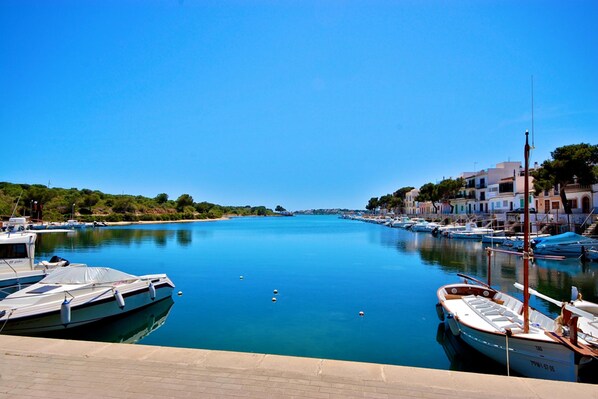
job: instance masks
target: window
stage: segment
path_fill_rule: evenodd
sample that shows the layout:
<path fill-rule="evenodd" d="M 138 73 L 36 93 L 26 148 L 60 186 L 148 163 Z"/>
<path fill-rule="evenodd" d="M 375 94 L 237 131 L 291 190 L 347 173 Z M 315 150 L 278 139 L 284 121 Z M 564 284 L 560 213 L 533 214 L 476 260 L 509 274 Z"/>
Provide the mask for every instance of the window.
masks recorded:
<path fill-rule="evenodd" d="M 500 183 L 499 186 L 499 191 L 500 193 L 509 192 L 513 192 L 514 185 L 513 182 L 506 182 L 504 183 Z"/>
<path fill-rule="evenodd" d="M 560 205 L 560 202 L 558 201 L 553 201 L 552 204 L 552 209 L 554 210 L 558 210 Z"/>
<path fill-rule="evenodd" d="M 575 209 L 579 206 L 578 205 L 577 199 L 570 199 L 572 200 L 567 200 L 567 202 L 571 209 Z"/>
<path fill-rule="evenodd" d="M 28 258 L 27 253 L 26 244 L 0 244 L 0 258 L 3 259 Z"/>
<path fill-rule="evenodd" d="M 506 200 L 504 200 L 502 204 L 502 206 L 506 208 L 508 205 L 508 201 Z"/>

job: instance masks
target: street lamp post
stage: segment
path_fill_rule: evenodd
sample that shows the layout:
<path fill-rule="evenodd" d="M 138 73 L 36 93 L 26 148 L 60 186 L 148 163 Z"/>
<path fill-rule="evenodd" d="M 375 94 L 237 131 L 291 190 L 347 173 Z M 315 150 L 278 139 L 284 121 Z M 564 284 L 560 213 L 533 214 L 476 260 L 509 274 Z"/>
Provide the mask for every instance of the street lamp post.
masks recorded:
<path fill-rule="evenodd" d="M 73 221 L 74 217 L 74 211 L 75 203 L 72 204 L 71 218 Z"/>

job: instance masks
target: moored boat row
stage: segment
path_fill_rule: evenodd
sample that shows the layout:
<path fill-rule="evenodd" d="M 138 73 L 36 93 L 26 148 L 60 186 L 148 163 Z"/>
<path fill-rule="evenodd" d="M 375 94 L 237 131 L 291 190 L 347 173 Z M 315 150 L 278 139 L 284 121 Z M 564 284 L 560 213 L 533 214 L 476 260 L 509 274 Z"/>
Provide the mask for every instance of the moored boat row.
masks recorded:
<path fill-rule="evenodd" d="M 441 237 L 465 240 L 480 241 L 484 244 L 500 246 L 505 249 L 521 252 L 524 246 L 523 235 L 516 233 L 508 233 L 503 230 L 498 230 L 487 227 L 478 227 L 476 222 L 470 222 L 459 224 L 455 223 L 443 225 L 435 222 L 430 222 L 420 218 L 406 216 L 390 217 L 375 217 L 360 215 L 344 215 L 342 218 L 384 225 L 388 227 L 400 228 L 419 233 L 430 233 L 436 237 Z M 543 256 L 556 256 L 564 258 L 578 258 L 589 261 L 598 261 L 598 240 L 571 232 L 567 232 L 558 235 L 542 234 L 537 233 L 530 237 L 529 241 L 534 255 Z"/>

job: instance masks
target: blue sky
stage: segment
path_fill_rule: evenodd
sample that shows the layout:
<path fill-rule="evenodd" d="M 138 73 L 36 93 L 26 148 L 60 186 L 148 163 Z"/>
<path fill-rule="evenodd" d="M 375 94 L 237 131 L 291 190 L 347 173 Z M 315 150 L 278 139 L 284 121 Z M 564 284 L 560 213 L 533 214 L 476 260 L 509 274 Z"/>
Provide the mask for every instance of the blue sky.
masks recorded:
<path fill-rule="evenodd" d="M 522 160 L 524 131 L 531 128 L 531 75 L 534 79 L 534 161 L 543 162 L 557 146 L 598 141 L 598 1 L 281 1 L 0 1 L 0 128 L 5 160 L 0 167 L 0 181 L 95 189 L 110 193 L 154 196 L 164 191 L 173 199 L 187 192 L 198 202 L 203 200 L 226 205 L 281 205 L 291 210 L 334 207 L 363 208 L 370 197 L 386 194 L 404 186 L 418 186 L 475 169 L 493 167 L 497 162 Z"/>

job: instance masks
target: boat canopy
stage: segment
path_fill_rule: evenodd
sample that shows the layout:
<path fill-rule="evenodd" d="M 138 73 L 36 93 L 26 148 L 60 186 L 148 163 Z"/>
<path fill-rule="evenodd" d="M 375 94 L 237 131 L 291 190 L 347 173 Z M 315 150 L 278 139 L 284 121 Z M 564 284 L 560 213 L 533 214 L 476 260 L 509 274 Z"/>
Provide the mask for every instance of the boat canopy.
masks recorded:
<path fill-rule="evenodd" d="M 577 234 L 573 232 L 566 232 L 561 234 L 549 237 L 543 238 L 540 240 L 539 244 L 558 244 L 579 243 L 583 244 L 586 243 L 590 245 L 594 245 L 598 244 L 598 240 L 597 240 Z"/>
<path fill-rule="evenodd" d="M 113 269 L 105 267 L 88 267 L 70 266 L 57 269 L 40 281 L 40 283 L 49 284 L 77 284 L 100 283 L 111 283 L 120 281 L 135 280 L 139 277 Z"/>

